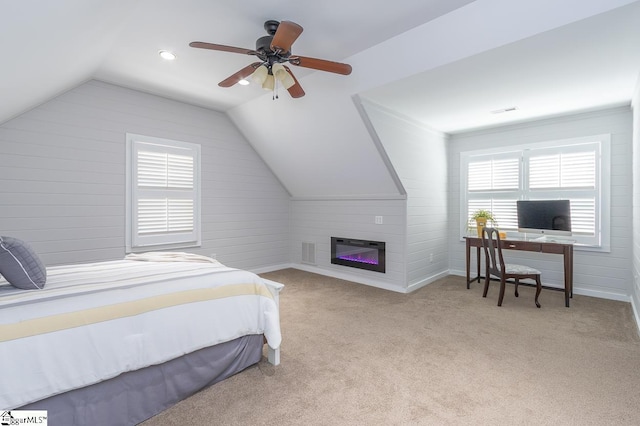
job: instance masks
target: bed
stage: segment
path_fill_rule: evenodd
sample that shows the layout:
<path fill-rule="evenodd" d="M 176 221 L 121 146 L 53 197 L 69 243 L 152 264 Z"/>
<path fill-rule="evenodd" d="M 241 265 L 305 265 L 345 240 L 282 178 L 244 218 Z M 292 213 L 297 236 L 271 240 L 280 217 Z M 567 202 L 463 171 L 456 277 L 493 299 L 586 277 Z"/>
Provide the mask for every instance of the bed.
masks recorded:
<path fill-rule="evenodd" d="M 46 285 L 36 291 L 16 288 L 0 277 L 0 358 L 2 362 L 2 385 L 0 389 L 0 410 L 47 410 L 50 425 L 126 425 L 139 423 L 203 388 L 237 373 L 261 360 L 265 343 L 269 362 L 277 365 L 279 361 L 280 332 L 278 294 L 283 286 L 247 271 L 230 268 L 210 258 L 184 253 L 150 253 L 128 256 L 122 260 L 50 267 L 46 269 Z"/>

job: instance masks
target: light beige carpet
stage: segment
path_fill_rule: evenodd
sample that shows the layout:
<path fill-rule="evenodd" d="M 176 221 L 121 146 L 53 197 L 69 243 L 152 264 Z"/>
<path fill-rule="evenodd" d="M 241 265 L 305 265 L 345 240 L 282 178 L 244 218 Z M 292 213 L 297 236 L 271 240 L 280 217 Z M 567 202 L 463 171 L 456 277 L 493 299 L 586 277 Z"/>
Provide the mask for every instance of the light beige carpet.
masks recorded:
<path fill-rule="evenodd" d="M 487 298 L 481 298 L 481 284 L 475 284 L 467 291 L 463 277 L 447 277 L 410 294 L 401 294 L 288 268 L 263 275 L 286 285 L 281 295 L 282 363 L 277 368 L 264 361 L 185 400 L 148 421 L 144 425 L 582 425 L 640 425 L 640 343 L 630 304 L 575 295 L 569 308 L 565 308 L 563 292 L 543 290 L 540 299 L 542 309 L 534 307 L 534 288 L 521 286 L 520 297 L 515 299 L 512 286 L 508 286 L 502 307 L 497 307 L 498 283 L 493 283 Z"/>

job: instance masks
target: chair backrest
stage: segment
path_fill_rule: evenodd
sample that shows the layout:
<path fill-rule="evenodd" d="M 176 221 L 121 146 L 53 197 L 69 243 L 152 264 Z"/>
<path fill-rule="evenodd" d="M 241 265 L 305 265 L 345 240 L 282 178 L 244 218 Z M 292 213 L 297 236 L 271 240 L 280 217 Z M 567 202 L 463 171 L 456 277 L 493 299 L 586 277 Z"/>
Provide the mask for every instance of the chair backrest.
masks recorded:
<path fill-rule="evenodd" d="M 506 269 L 501 248 L 501 242 L 498 230 L 494 228 L 484 227 L 482 233 L 482 243 L 485 254 L 485 259 L 487 263 L 487 267 L 493 274 L 499 274 Z"/>

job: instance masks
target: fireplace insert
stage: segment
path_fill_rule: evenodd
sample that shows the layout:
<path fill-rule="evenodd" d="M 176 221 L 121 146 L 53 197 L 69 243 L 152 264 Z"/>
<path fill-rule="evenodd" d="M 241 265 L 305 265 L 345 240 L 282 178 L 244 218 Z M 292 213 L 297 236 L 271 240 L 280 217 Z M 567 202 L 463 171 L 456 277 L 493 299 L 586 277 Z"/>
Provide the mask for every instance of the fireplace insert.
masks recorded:
<path fill-rule="evenodd" d="M 331 237 L 331 263 L 351 267 L 385 273 L 385 242 L 344 238 L 336 237 Z"/>

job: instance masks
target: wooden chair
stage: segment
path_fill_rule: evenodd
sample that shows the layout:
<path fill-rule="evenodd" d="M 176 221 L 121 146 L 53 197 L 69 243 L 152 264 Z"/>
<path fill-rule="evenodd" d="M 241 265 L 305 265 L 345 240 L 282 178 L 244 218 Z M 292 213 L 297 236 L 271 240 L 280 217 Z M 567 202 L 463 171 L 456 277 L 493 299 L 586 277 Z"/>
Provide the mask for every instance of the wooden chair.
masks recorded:
<path fill-rule="evenodd" d="M 502 305 L 505 289 L 506 279 L 515 279 L 515 296 L 518 297 L 518 287 L 520 279 L 530 279 L 535 280 L 536 284 L 535 304 L 539 309 L 541 306 L 538 300 L 541 289 L 540 271 L 530 267 L 522 265 L 505 263 L 503 257 L 500 237 L 497 229 L 484 227 L 482 234 L 482 243 L 485 254 L 485 262 L 486 266 L 485 275 L 485 283 L 483 297 L 486 297 L 488 291 L 490 278 L 491 275 L 495 276 L 500 279 L 500 290 L 498 302 L 498 306 Z"/>

